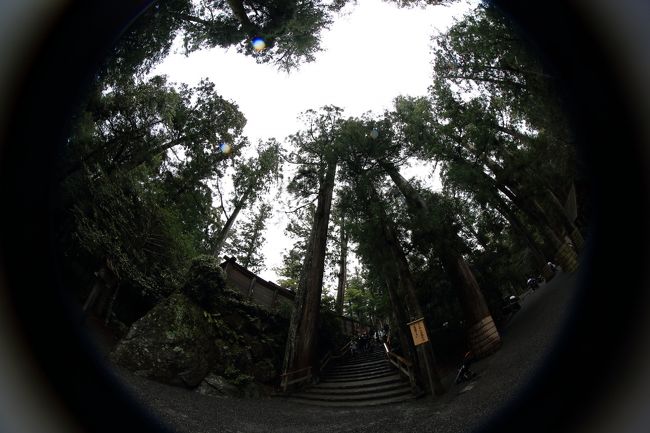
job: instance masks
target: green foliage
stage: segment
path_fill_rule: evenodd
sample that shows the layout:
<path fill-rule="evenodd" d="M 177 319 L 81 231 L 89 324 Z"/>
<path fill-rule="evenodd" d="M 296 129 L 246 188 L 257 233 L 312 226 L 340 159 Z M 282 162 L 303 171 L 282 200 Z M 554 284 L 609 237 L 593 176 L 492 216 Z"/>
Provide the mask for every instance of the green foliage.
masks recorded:
<path fill-rule="evenodd" d="M 342 122 L 342 116 L 343 110 L 339 107 L 330 105 L 321 107 L 319 111 L 307 110 L 298 117 L 304 125 L 304 129 L 290 136 L 289 140 L 297 150 L 289 155 L 290 161 L 299 165 L 298 173 L 289 185 L 289 191 L 295 194 L 312 189 L 317 185 L 313 180 L 308 182 L 302 188 L 300 183 L 302 178 L 320 179 L 326 170 L 326 161 L 337 160 L 348 144 L 339 139 L 339 133 Z"/>
<path fill-rule="evenodd" d="M 241 387 L 250 384 L 254 382 L 254 377 L 250 375 L 240 374 L 231 379 L 231 383 L 237 387 Z"/>
<path fill-rule="evenodd" d="M 322 1 L 287 0 L 259 1 L 224 0 L 212 1 L 171 0 L 151 3 L 120 38 L 105 66 L 104 79 L 111 84 L 126 76 L 146 73 L 169 53 L 174 39 L 182 37 L 186 54 L 203 49 L 217 47 L 229 48 L 234 46 L 241 54 L 254 57 L 258 63 L 272 63 L 282 70 L 289 71 L 315 59 L 315 54 L 320 51 L 320 34 L 332 24 L 334 16 L 346 4 L 346 0 Z M 259 36 L 266 41 L 266 49 L 257 52 L 250 43 Z"/>
<path fill-rule="evenodd" d="M 546 70 L 514 25 L 492 7 L 482 5 L 436 40 L 435 57 L 435 82 L 431 88 L 433 105 L 438 119 L 431 124 L 438 138 L 429 150 L 447 160 L 460 157 L 482 169 L 487 168 L 493 176 L 499 171 L 499 176 L 529 189 L 528 194 L 534 194 L 539 187 L 550 186 L 556 190 L 566 190 L 575 175 L 575 151 L 571 145 L 572 137 L 560 99 L 554 89 L 556 83 L 550 70 Z"/>
<path fill-rule="evenodd" d="M 417 289 L 417 295 L 428 323 L 434 329 L 442 327 L 443 323 L 447 322 L 456 324 L 463 320 L 463 314 L 456 290 L 451 284 L 448 276 L 434 255 L 428 257 L 424 256 L 415 256 L 411 255 L 410 260 L 414 282 Z"/>
<path fill-rule="evenodd" d="M 234 173 L 231 180 L 234 187 L 233 196 L 231 200 L 231 206 L 230 214 L 226 211 L 219 180 L 216 185 L 220 200 L 222 213 L 226 219 L 221 228 L 215 235 L 213 253 L 218 256 L 225 245 L 227 239 L 232 235 L 231 230 L 241 210 L 262 197 L 266 193 L 268 193 L 273 182 L 278 182 L 281 178 L 280 150 L 279 143 L 272 139 L 267 142 L 258 144 L 257 156 L 246 159 L 241 158 L 234 161 Z M 253 226 L 250 231 L 250 236 L 259 237 L 265 221 L 268 217 L 270 210 L 262 214 L 258 214 L 257 223 L 259 230 L 255 231 Z M 254 250 L 249 250 L 249 254 L 244 254 L 245 261 L 250 264 L 254 254 Z M 244 248 L 251 248 L 250 244 Z"/>
<path fill-rule="evenodd" d="M 256 150 L 256 155 L 247 159 L 241 158 L 235 160 L 234 163 L 235 172 L 233 176 L 233 183 L 240 196 L 244 196 L 248 192 L 248 200 L 253 201 L 268 191 L 273 182 L 279 181 L 282 177 L 281 152 L 281 148 L 279 143 L 272 138 L 265 143 L 260 143 Z"/>
<path fill-rule="evenodd" d="M 238 387 L 244 386 L 254 382 L 254 377 L 249 375 L 243 374 L 242 372 L 232 365 L 228 365 L 224 371 L 224 375 L 228 380 L 229 382 Z"/>
<path fill-rule="evenodd" d="M 321 311 L 319 329 L 319 357 L 324 356 L 327 351 L 330 350 L 334 351 L 342 347 L 348 341 L 348 337 L 343 334 L 341 324 L 336 314 L 331 311 L 323 309 Z"/>
<path fill-rule="evenodd" d="M 262 249 L 265 242 L 264 233 L 266 226 L 266 222 L 271 215 L 271 206 L 265 202 L 261 202 L 257 210 L 254 211 L 250 218 L 239 225 L 238 229 L 230 243 L 227 249 L 227 254 L 235 257 L 240 264 L 253 272 L 258 273 L 264 269 L 264 257 Z"/>
<path fill-rule="evenodd" d="M 272 63 L 282 70 L 289 71 L 296 68 L 302 63 L 314 61 L 316 52 L 320 51 L 320 33 L 331 25 L 334 16 L 345 4 L 345 0 L 323 1 L 284 0 L 264 1 L 233 1 L 203 2 L 195 10 L 193 19 L 188 18 L 184 26 L 185 47 L 188 52 L 198 49 L 217 46 L 226 47 L 236 45 L 239 52 L 254 57 L 259 63 Z M 257 37 L 263 38 L 267 48 L 257 52 L 250 42 Z"/>
<path fill-rule="evenodd" d="M 127 172 L 142 165 L 147 165 L 161 175 L 176 175 L 179 188 L 188 188 L 181 181 L 195 182 L 202 178 L 219 175 L 221 164 L 228 157 L 218 149 L 221 142 L 229 143 L 236 151 L 247 143 L 241 134 L 246 121 L 235 104 L 225 100 L 215 93 L 213 83 L 203 79 L 194 89 L 184 85 L 177 89 L 168 84 L 165 77 L 157 76 L 143 82 L 129 81 L 107 91 L 94 93 L 78 117 L 63 158 L 62 177 L 67 178 L 85 168 L 93 177 L 109 176 L 118 171 Z M 183 154 L 186 158 L 174 158 Z"/>
<path fill-rule="evenodd" d="M 372 323 L 375 316 L 376 306 L 376 302 L 374 294 L 369 289 L 361 278 L 357 276 L 354 276 L 348 279 L 348 283 L 345 294 L 344 305 L 348 316 L 355 318 L 363 323 Z"/>
<path fill-rule="evenodd" d="M 414 8 L 418 7 L 421 8 L 425 8 L 429 6 L 440 5 L 451 2 L 448 0 L 384 0 L 384 1 L 395 4 L 401 8 Z"/>
<path fill-rule="evenodd" d="M 336 298 L 333 296 L 327 293 L 323 293 L 321 297 L 321 312 L 326 311 L 327 311 L 334 314 L 336 313 Z"/>
<path fill-rule="evenodd" d="M 278 282 L 280 286 L 296 291 L 297 289 L 302 269 L 303 257 L 297 249 L 291 249 L 283 255 L 283 263 L 282 267 L 276 270 L 281 277 Z"/>
<path fill-rule="evenodd" d="M 280 303 L 277 310 L 277 314 L 282 318 L 288 320 L 290 320 L 292 313 L 293 309 L 293 305 L 289 303 L 281 302 L 283 303 Z M 287 286 L 282 286 L 285 287 Z"/>
<path fill-rule="evenodd" d="M 225 273 L 219 265 L 218 261 L 214 256 L 204 255 L 193 258 L 182 288 L 183 293 L 190 299 L 206 309 L 211 310 L 212 305 L 218 302 L 218 297 L 223 293 L 226 286 L 226 278 Z"/>
<path fill-rule="evenodd" d="M 285 229 L 285 233 L 290 237 L 293 242 L 292 248 L 283 253 L 282 266 L 275 271 L 284 278 L 279 281 L 281 286 L 296 290 L 300 277 L 306 252 L 308 242 L 315 211 L 315 206 L 311 202 L 296 210 L 289 216 L 289 221 Z"/>
<path fill-rule="evenodd" d="M 544 68 L 512 22 L 488 3 L 483 3 L 449 29 L 447 33 L 435 39 L 435 71 L 437 76 L 454 84 L 463 91 L 483 90 L 494 98 L 503 98 L 512 108 L 525 109 L 526 102 L 536 104 L 532 95 L 540 95 L 548 90 L 552 78 Z"/>
<path fill-rule="evenodd" d="M 282 266 L 275 271 L 282 277 L 278 282 L 282 287 L 297 290 L 303 265 L 315 210 L 313 203 L 309 203 L 307 206 L 297 210 L 290 216 L 289 222 L 284 232 L 294 241 L 292 248 L 283 253 Z"/>
<path fill-rule="evenodd" d="M 142 297 L 156 301 L 179 287 L 187 259 L 194 251 L 191 241 L 179 225 L 173 210 L 163 208 L 159 204 L 156 193 L 131 177 L 117 177 L 110 183 L 89 183 L 70 211 L 74 226 L 73 233 L 66 233 L 69 257 L 77 257 L 81 260 L 94 262 L 94 267 L 107 260 L 123 285 L 135 289 Z M 95 270 L 91 267 L 88 272 Z"/>
<path fill-rule="evenodd" d="M 107 57 L 101 76 L 102 81 L 111 84 L 129 79 L 134 75 L 143 75 L 149 72 L 151 68 L 164 59 L 170 52 L 173 41 L 183 22 L 181 16 L 191 14 L 193 7 L 191 0 L 167 0 L 163 2 L 152 2 L 129 27 L 117 42 L 112 51 Z"/>
<path fill-rule="evenodd" d="M 122 291 L 116 302 L 140 302 L 143 309 L 148 307 L 180 286 L 191 258 L 207 250 L 216 219 L 209 182 L 220 175 L 229 157 L 218 149 L 220 140 L 234 145 L 233 158 L 247 140 L 240 135 L 246 120 L 235 106 L 214 93 L 214 85 L 204 80 L 195 88 L 170 86 L 164 77 L 154 77 L 146 81 L 124 80 L 105 91 L 93 93 L 77 117 L 60 165 L 62 205 L 59 218 L 62 222 L 58 235 L 67 260 L 64 279 L 83 296 L 85 286 L 92 285 L 92 273 L 105 264 L 113 268 Z"/>

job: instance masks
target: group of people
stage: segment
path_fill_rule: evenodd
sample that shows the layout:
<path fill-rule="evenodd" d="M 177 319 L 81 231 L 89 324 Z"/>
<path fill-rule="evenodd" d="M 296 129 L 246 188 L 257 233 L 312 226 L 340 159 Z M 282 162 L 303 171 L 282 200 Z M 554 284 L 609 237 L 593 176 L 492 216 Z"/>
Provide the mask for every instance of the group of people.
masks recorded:
<path fill-rule="evenodd" d="M 370 333 L 366 330 L 359 334 L 353 337 L 350 346 L 350 354 L 353 356 L 359 353 L 363 353 L 371 351 L 374 346 L 378 346 L 389 341 L 389 327 L 387 324 L 382 328 L 375 330 Z"/>

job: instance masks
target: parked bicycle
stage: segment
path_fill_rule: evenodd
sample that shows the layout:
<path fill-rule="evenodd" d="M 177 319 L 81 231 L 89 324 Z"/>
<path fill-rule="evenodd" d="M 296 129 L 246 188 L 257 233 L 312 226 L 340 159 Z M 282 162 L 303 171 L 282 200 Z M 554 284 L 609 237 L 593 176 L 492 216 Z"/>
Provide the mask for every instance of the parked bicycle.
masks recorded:
<path fill-rule="evenodd" d="M 462 363 L 459 368 L 455 381 L 456 384 L 459 384 L 463 382 L 469 381 L 477 377 L 477 374 L 469 369 L 469 367 L 473 362 L 473 358 L 471 355 L 471 351 L 467 351 L 465 355 Z"/>

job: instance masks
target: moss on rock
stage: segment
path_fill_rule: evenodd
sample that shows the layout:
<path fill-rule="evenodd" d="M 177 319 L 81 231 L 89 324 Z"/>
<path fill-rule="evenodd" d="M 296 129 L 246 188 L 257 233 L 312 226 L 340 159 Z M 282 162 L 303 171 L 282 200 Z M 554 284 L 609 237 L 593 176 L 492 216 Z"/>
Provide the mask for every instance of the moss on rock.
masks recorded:
<path fill-rule="evenodd" d="M 215 257 L 206 255 L 202 255 L 193 259 L 181 290 L 190 299 L 207 310 L 212 310 L 214 305 L 218 303 L 218 298 L 224 291 L 226 287 L 226 278 L 224 273 Z"/>
<path fill-rule="evenodd" d="M 120 341 L 112 354 L 112 361 L 142 376 L 168 384 L 193 387 L 199 384 L 209 371 L 213 356 L 211 334 L 211 329 L 201 309 L 181 293 L 175 293 L 160 303 L 144 316 L 133 324 L 124 339 Z"/>
<path fill-rule="evenodd" d="M 226 288 L 225 277 L 215 258 L 208 256 L 199 256 L 192 263 L 181 292 L 174 293 L 133 324 L 125 338 L 119 343 L 112 356 L 114 362 L 140 375 L 168 384 L 194 387 L 200 384 L 204 392 L 220 388 L 218 392 L 231 393 L 232 389 L 214 385 L 224 380 L 237 387 L 246 395 L 254 395 L 259 384 L 265 384 L 259 390 L 279 382 L 279 378 L 289 322 L 280 316 L 249 302 L 237 293 Z M 207 376 L 214 378 L 213 384 L 209 384 L 203 379 Z"/>

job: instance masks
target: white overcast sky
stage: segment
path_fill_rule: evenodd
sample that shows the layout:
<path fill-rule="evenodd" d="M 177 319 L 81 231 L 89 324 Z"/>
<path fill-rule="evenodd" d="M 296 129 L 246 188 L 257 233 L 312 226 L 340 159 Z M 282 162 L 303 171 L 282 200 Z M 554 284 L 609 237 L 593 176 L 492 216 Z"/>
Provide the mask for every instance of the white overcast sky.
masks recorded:
<path fill-rule="evenodd" d="M 457 19 L 475 6 L 476 2 L 461 1 L 447 6 L 437 6 L 425 8 L 402 9 L 380 0 L 358 0 L 357 6 L 347 7 L 348 14 L 338 18 L 328 31 L 322 33 L 323 52 L 317 54 L 316 61 L 305 65 L 290 74 L 277 71 L 272 65 L 259 65 L 251 58 L 237 53 L 235 49 L 225 50 L 219 48 L 197 52 L 190 55 L 172 54 L 152 72 L 169 75 L 170 81 L 194 85 L 205 77 L 215 83 L 217 93 L 236 103 L 248 121 L 244 132 L 254 144 L 260 139 L 274 137 L 281 141 L 301 127 L 296 119 L 299 113 L 311 108 L 316 109 L 324 105 L 337 105 L 345 110 L 345 115 L 356 116 L 368 111 L 379 113 L 390 107 L 394 98 L 399 95 L 424 96 L 432 80 L 431 36 L 447 29 Z M 267 243 L 264 248 L 267 270 L 260 273 L 263 278 L 277 281 L 277 276 L 273 269 L 281 264 L 281 253 L 292 245 L 283 234 L 286 220 L 276 208 L 276 216 L 269 222 L 266 235 Z M 415 168 L 404 173 L 407 177 L 417 175 L 419 171 Z"/>

